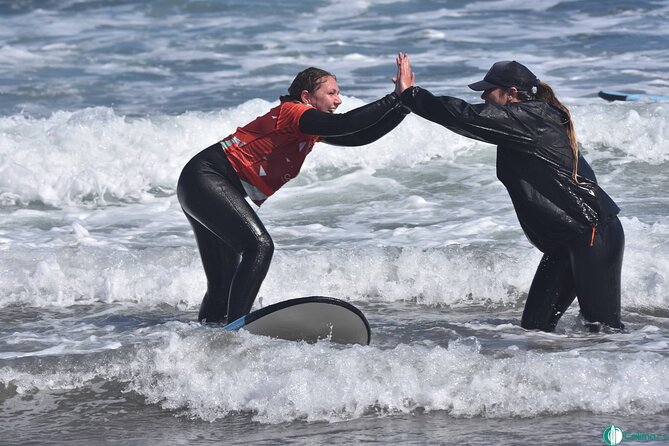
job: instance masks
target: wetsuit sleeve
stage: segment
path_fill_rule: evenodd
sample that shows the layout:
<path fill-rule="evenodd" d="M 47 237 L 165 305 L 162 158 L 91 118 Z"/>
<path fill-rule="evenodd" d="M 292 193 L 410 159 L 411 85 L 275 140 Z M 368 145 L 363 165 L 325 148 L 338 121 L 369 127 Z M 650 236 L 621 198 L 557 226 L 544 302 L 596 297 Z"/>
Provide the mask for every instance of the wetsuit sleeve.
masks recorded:
<path fill-rule="evenodd" d="M 403 104 L 417 114 L 426 119 L 441 125 L 455 132 L 464 136 L 497 145 L 506 145 L 511 143 L 517 146 L 526 146 L 534 144 L 537 136 L 532 125 L 528 125 L 524 120 L 512 111 L 510 107 L 504 107 L 492 104 L 471 104 L 457 98 L 446 96 L 437 97 L 428 91 L 419 87 L 411 87 L 402 94 L 401 99 Z"/>
<path fill-rule="evenodd" d="M 353 134 L 367 129 L 381 120 L 394 110 L 404 108 L 398 96 L 392 93 L 376 101 L 342 114 L 332 114 L 313 109 L 305 111 L 300 118 L 299 126 L 300 132 L 307 134 L 326 138 L 331 137 L 338 137 Z M 367 135 L 361 135 L 362 140 L 375 140 L 370 138 L 377 134 L 376 139 L 384 134 L 379 133 L 385 128 L 381 126 L 375 130 L 371 129 Z M 387 128 L 386 133 L 398 124 L 399 120 L 394 126 Z M 392 122 L 392 116 L 388 120 Z"/>
<path fill-rule="evenodd" d="M 380 120 L 363 130 L 350 134 L 341 136 L 321 138 L 321 141 L 331 145 L 344 146 L 360 146 L 369 144 L 377 140 L 391 131 L 404 120 L 405 116 L 411 112 L 402 106 L 394 109 Z"/>

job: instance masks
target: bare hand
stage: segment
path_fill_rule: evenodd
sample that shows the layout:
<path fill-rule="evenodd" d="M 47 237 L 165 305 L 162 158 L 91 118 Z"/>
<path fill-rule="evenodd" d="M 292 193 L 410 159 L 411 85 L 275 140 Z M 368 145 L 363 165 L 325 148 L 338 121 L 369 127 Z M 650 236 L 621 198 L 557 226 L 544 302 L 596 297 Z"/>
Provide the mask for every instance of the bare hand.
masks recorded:
<path fill-rule="evenodd" d="M 397 76 L 392 78 L 392 79 L 395 84 L 395 93 L 399 95 L 415 83 L 415 74 L 411 70 L 411 68 L 408 54 L 400 52 L 396 58 L 397 68 Z"/>

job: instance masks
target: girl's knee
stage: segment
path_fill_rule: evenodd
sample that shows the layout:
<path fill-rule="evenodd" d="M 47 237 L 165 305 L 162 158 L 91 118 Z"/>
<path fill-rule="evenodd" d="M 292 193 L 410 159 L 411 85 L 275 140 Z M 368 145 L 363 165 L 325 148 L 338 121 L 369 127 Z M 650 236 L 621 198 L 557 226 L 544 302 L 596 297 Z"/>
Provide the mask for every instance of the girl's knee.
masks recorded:
<path fill-rule="evenodd" d="M 265 253 L 270 256 L 273 254 L 274 250 L 274 243 L 272 239 L 268 233 L 265 233 L 259 240 L 260 249 Z"/>
<path fill-rule="evenodd" d="M 269 264 L 272 258 L 275 249 L 273 240 L 268 233 L 264 232 L 256 238 L 255 254 L 259 260 L 263 263 Z"/>

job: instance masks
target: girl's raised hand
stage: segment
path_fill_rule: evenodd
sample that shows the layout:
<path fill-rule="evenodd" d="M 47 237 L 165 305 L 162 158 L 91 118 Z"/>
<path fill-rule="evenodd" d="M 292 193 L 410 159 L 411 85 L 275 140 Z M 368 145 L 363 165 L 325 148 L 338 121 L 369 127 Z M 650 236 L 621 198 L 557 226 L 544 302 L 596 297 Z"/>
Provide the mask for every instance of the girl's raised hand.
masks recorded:
<path fill-rule="evenodd" d="M 395 93 L 399 95 L 404 91 L 415 83 L 415 74 L 411 70 L 410 62 L 408 54 L 400 52 L 396 58 L 397 68 L 397 76 L 392 78 L 392 79 L 395 84 Z"/>

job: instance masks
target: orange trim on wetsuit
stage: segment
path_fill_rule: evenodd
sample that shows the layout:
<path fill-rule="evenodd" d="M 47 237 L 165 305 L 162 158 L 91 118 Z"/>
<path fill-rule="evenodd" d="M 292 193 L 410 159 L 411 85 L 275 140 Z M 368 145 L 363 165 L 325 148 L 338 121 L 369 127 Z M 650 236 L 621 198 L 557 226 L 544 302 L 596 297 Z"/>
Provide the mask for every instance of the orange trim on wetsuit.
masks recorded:
<path fill-rule="evenodd" d="M 243 127 L 239 127 L 236 132 L 221 141 L 221 145 L 225 151 L 229 161 L 238 175 L 249 197 L 259 206 L 270 196 L 286 183 L 297 176 L 306 157 L 320 137 L 302 133 L 299 128 L 299 122 L 303 113 L 314 107 L 301 103 L 285 102 L 273 108 L 266 114 L 257 118 Z"/>

